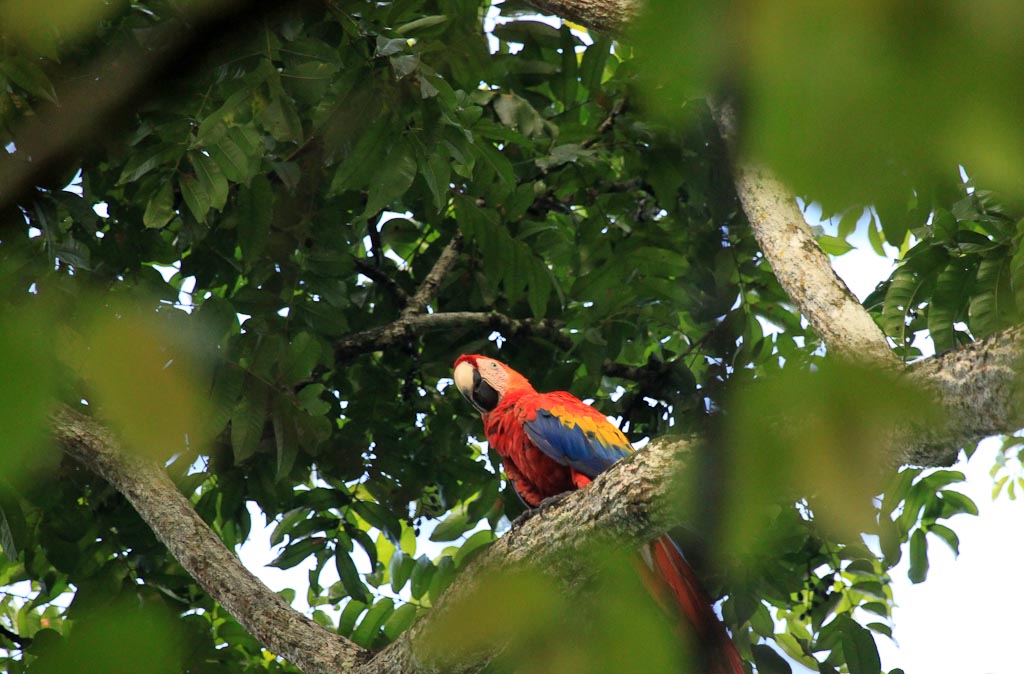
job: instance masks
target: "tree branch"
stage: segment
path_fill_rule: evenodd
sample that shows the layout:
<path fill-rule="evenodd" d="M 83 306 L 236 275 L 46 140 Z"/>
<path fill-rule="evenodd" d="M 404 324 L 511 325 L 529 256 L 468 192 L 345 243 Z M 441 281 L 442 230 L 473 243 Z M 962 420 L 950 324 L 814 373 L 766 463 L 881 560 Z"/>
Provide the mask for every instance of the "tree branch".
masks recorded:
<path fill-rule="evenodd" d="M 550 340 L 563 349 L 572 348 L 573 342 L 569 337 L 561 333 L 557 323 L 548 319 L 515 319 L 502 314 L 490 312 L 441 312 L 429 314 L 415 314 L 401 318 L 382 326 L 346 336 L 335 343 L 335 355 L 338 360 L 346 360 L 362 353 L 385 349 L 412 336 L 434 331 L 473 327 L 485 327 L 501 331 L 509 337 L 528 335 L 539 336 Z"/>
<path fill-rule="evenodd" d="M 462 248 L 463 239 L 461 233 L 457 233 L 443 250 L 434 265 L 400 315 L 403 320 L 422 313 L 430 302 L 436 295 L 443 280 L 457 260 Z"/>
<path fill-rule="evenodd" d="M 542 11 L 574 22 L 599 32 L 612 33 L 620 32 L 624 26 L 633 20 L 639 12 L 641 3 L 637 0 L 530 0 L 530 4 Z"/>
<path fill-rule="evenodd" d="M 680 523 L 684 517 L 679 476 L 683 473 L 693 446 L 686 440 L 661 438 L 601 475 L 588 487 L 570 495 L 506 533 L 467 567 L 429 613 L 373 658 L 355 670 L 354 674 L 411 674 L 415 672 L 476 672 L 501 649 L 502 644 L 493 644 L 490 653 L 436 653 L 424 647 L 447 612 L 457 609 L 461 599 L 471 596 L 495 570 L 524 565 L 550 575 L 571 588 L 580 577 L 587 554 L 597 546 L 606 549 L 632 548 L 661 535 Z"/>
<path fill-rule="evenodd" d="M 25 637 L 20 635 L 15 632 L 8 629 L 2 625 L 0 625 L 0 635 L 20 648 L 24 649 L 29 647 L 33 643 L 33 639 L 30 637 Z"/>
<path fill-rule="evenodd" d="M 949 465 L 955 462 L 959 449 L 992 435 L 1012 433 L 1024 427 L 1024 326 L 1016 326 L 958 349 L 919 361 L 907 368 L 907 377 L 936 394 L 944 415 L 943 424 L 914 429 L 916 436 L 894 449 L 893 465 L 910 464 L 928 466 Z"/>
<path fill-rule="evenodd" d="M 409 304 L 410 297 L 394 278 L 393 278 L 382 269 L 366 261 L 365 259 L 353 257 L 354 263 L 357 271 L 373 281 L 384 287 L 395 296 L 398 301 L 403 304 Z"/>
<path fill-rule="evenodd" d="M 661 439 L 599 477 L 591 486 L 570 496 L 510 531 L 474 561 L 424 618 L 372 659 L 367 651 L 301 615 L 248 571 L 215 535 L 158 465 L 125 452 L 113 434 L 94 420 L 61 404 L 52 415 L 55 438 L 63 451 L 100 476 L 122 493 L 182 566 L 261 643 L 308 674 L 348 673 L 369 674 L 447 671 L 473 671 L 482 661 L 476 653 L 472 661 L 419 661 L 417 645 L 428 639 L 439 618 L 476 590 L 493 569 L 528 563 L 571 585 L 580 572 L 573 561 L 597 542 L 617 546 L 634 546 L 662 534 L 683 520 L 677 479 L 691 450 L 689 441 Z"/>
<path fill-rule="evenodd" d="M 61 404 L 51 416 L 54 436 L 63 451 L 106 480 L 123 495 L 186 571 L 251 634 L 266 647 L 309 674 L 324 674 L 350 671 L 369 656 L 364 649 L 336 634 L 330 632 L 295 610 L 244 567 L 200 517 L 163 470 L 158 465 L 125 452 L 113 434 L 98 422 Z"/>
<path fill-rule="evenodd" d="M 791 192 L 765 167 L 745 161 L 737 161 L 734 168 L 737 194 L 759 245 L 779 282 L 831 353 L 850 359 L 895 366 L 898 361 L 880 328 L 844 283 L 835 273 L 827 256 L 818 245 Z M 731 154 L 735 154 L 737 140 L 734 113 L 728 103 L 713 103 L 712 113 Z"/>

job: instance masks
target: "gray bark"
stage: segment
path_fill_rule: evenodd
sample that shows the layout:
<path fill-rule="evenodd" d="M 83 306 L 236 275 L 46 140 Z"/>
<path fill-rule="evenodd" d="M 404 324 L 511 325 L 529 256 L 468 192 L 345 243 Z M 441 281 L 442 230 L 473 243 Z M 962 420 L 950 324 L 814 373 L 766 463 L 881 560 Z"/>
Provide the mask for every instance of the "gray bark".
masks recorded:
<path fill-rule="evenodd" d="M 61 404 L 52 415 L 54 437 L 63 451 L 106 480 L 126 498 L 187 572 L 251 634 L 269 649 L 309 674 L 325 674 L 350 671 L 367 656 L 365 651 L 353 643 L 325 629 L 291 607 L 242 565 L 197 513 L 160 466 L 124 451 L 114 434 L 91 418 Z"/>
<path fill-rule="evenodd" d="M 829 352 L 848 359 L 895 366 L 898 362 L 882 331 L 841 279 L 835 273 L 827 256 L 818 245 L 793 196 L 768 168 L 748 161 L 737 161 L 734 168 L 737 193 L 756 239 L 780 284 L 825 344 Z M 734 153 L 736 145 L 734 114 L 728 104 L 713 105 L 713 113 L 723 138 Z"/>
<path fill-rule="evenodd" d="M 907 368 L 907 377 L 936 395 L 945 416 L 942 425 L 916 429 L 916 436 L 894 448 L 892 463 L 928 466 L 949 465 L 955 461 L 959 449 L 989 436 L 1012 433 L 1024 427 L 1024 332 L 1024 326 L 1018 326 L 995 334 L 987 339 L 917 362 Z"/>
<path fill-rule="evenodd" d="M 116 437 L 98 422 L 63 405 L 52 414 L 55 438 L 62 450 L 100 476 L 122 493 L 184 568 L 219 603 L 271 651 L 308 673 L 408 674 L 476 671 L 495 651 L 471 654 L 433 653 L 423 647 L 439 619 L 458 606 L 459 600 L 474 593 L 494 569 L 505 569 L 518 564 L 531 564 L 571 587 L 582 571 L 575 561 L 596 544 L 635 547 L 664 533 L 684 519 L 678 477 L 683 473 L 691 447 L 684 439 L 661 439 L 598 478 L 590 487 L 569 495 L 508 532 L 473 561 L 427 615 L 375 657 L 357 645 L 324 628 L 299 613 L 248 571 L 203 521 L 159 465 L 123 451 Z"/>

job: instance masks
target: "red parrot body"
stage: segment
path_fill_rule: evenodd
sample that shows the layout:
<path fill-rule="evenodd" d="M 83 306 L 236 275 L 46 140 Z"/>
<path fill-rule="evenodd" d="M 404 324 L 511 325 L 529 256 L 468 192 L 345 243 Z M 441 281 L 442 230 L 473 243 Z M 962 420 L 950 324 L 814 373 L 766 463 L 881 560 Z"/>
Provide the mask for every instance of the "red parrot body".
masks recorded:
<path fill-rule="evenodd" d="M 523 501 L 531 507 L 538 507 L 543 499 L 585 486 L 600 473 L 634 451 L 626 437 L 598 411 L 567 392 L 538 393 L 524 376 L 498 361 L 478 355 L 462 355 L 455 362 L 455 382 L 460 391 L 481 413 L 487 442 L 502 458 L 506 474 Z M 647 545 L 641 554 L 645 563 L 639 563 L 645 582 L 659 601 L 674 606 L 687 617 L 697 638 L 709 655 L 709 671 L 713 674 L 744 674 L 742 662 L 723 625 L 714 612 L 707 595 L 678 547 L 670 537 L 665 536 Z"/>

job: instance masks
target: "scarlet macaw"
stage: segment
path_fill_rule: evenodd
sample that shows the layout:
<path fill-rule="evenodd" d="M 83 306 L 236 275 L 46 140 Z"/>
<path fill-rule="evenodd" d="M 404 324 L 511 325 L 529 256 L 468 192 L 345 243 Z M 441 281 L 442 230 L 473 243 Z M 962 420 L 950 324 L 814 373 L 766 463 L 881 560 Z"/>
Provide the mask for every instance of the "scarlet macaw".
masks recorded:
<path fill-rule="evenodd" d="M 616 462 L 634 451 L 626 437 L 597 410 L 565 391 L 538 393 L 524 376 L 499 361 L 479 355 L 462 355 L 455 361 L 454 380 L 460 392 L 481 413 L 486 437 L 490 445 L 502 458 L 506 474 L 522 500 L 531 507 L 538 507 L 545 498 L 583 487 Z M 678 547 L 668 535 L 647 544 L 641 555 L 656 578 L 655 596 L 668 594 L 689 621 L 710 658 L 709 669 L 715 674 L 744 674 L 742 662 L 723 625 L 711 607 L 710 600 Z"/>

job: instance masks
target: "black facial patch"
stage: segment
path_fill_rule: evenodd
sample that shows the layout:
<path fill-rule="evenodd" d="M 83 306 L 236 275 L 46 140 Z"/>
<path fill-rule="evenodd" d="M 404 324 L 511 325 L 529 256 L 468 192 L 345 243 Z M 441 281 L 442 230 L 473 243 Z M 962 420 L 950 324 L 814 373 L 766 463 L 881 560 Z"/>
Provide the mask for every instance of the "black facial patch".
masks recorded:
<path fill-rule="evenodd" d="M 497 391 L 492 388 L 487 382 L 483 380 L 478 371 L 474 368 L 473 375 L 473 389 L 471 402 L 479 409 L 484 412 L 488 412 L 492 410 L 497 406 L 500 397 Z"/>

